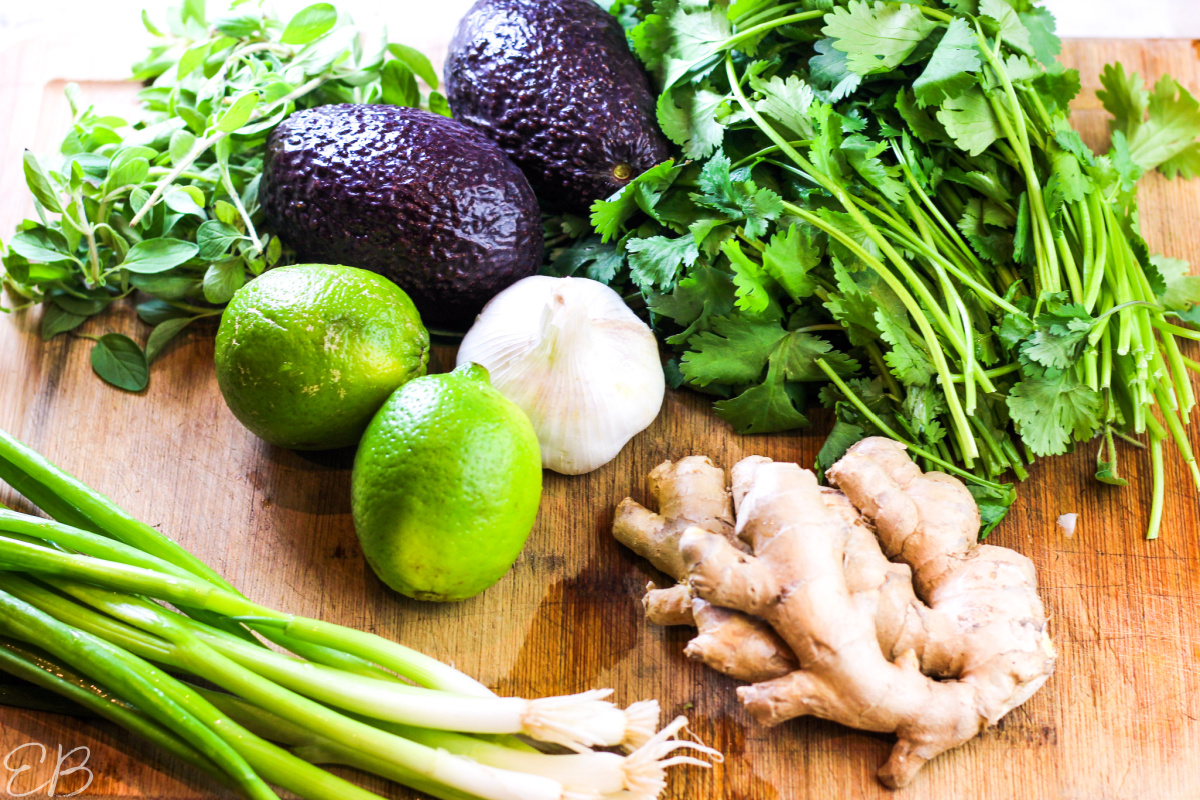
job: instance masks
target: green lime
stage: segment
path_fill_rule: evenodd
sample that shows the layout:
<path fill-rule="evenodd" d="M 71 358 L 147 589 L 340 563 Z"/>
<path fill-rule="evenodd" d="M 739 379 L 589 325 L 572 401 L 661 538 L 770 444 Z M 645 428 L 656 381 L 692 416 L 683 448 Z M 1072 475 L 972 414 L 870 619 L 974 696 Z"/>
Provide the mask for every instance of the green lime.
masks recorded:
<path fill-rule="evenodd" d="M 352 501 L 354 523 L 368 563 L 382 580 L 400 593 L 422 600 L 451 601 L 472 597 L 501 579 L 520 554 L 535 522 L 542 486 L 540 448 L 534 429 L 523 412 L 491 386 L 485 368 L 467 363 L 450 373 L 417 378 L 402 387 L 386 401 L 363 435 L 353 468 Z"/>
<path fill-rule="evenodd" d="M 231 412 L 252 432 L 271 443 L 292 449 L 317 450 L 354 445 L 380 406 L 398 386 L 425 373 L 429 355 L 429 337 L 411 300 L 397 285 L 375 273 L 353 267 L 309 264 L 272 269 L 238 290 L 225 310 L 217 333 L 215 357 L 218 385 Z"/>

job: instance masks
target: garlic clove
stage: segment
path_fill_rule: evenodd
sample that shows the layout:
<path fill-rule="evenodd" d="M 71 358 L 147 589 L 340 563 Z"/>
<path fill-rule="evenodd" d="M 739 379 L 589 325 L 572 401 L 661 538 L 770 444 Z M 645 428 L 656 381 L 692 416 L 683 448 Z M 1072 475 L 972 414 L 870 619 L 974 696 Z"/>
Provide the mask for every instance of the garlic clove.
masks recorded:
<path fill-rule="evenodd" d="M 612 289 L 590 279 L 531 276 L 510 286 L 488 303 L 459 347 L 458 364 L 473 360 L 487 368 L 494 386 L 528 414 L 540 440 L 544 467 L 566 474 L 587 473 L 612 460 L 630 439 L 657 418 L 665 392 L 665 382 L 655 336 Z"/>

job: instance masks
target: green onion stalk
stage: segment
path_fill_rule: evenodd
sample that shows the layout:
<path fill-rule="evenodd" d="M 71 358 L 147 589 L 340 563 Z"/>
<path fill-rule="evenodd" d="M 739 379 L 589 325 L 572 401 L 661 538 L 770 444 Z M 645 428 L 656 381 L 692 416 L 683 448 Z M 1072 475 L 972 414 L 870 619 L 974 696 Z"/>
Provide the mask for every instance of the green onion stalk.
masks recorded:
<path fill-rule="evenodd" d="M 572 800 L 659 797 L 666 785 L 665 769 L 676 764 L 709 764 L 687 752 L 719 757 L 714 750 L 676 736 L 687 723 L 682 716 L 659 731 L 657 701 L 638 702 L 623 710 L 607 700 L 611 690 L 533 699 L 499 697 L 456 669 L 380 637 L 275 611 L 252 602 L 177 545 L 0 430 L 0 476 L 53 516 L 51 520 L 0 508 L 0 670 L 62 696 L 152 742 L 250 798 L 276 799 L 275 786 L 307 798 L 368 800 L 373 795 L 313 765 L 319 763 L 347 764 L 448 800 Z M 188 676 L 203 679 L 219 691 L 192 686 Z M 267 634 L 291 653 L 265 647 Z M 301 649 L 321 658 L 301 658 Z"/>

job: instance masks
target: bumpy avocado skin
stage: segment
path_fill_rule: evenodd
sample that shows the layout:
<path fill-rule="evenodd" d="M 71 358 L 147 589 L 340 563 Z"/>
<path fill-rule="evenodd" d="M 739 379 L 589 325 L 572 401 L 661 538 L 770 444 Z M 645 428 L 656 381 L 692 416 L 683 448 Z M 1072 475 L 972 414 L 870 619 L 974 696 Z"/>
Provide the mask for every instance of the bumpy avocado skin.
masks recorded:
<path fill-rule="evenodd" d="M 543 232 L 536 199 L 524 175 L 490 140 L 464 125 L 437 114 L 395 106 L 341 104 L 298 111 L 287 118 L 272 132 L 267 147 L 259 198 L 269 227 L 305 261 L 356 266 L 388 276 L 409 294 L 429 327 L 464 331 L 489 299 L 516 280 L 534 274 L 542 262 Z"/>
<path fill-rule="evenodd" d="M 591 0 L 478 0 L 461 21 L 451 41 L 444 71 L 446 90 L 455 118 L 486 133 L 522 168 L 549 209 L 586 212 L 593 200 L 607 198 L 633 178 L 671 155 L 656 122 L 655 104 L 646 76 L 628 47 L 624 31 L 616 19 Z"/>

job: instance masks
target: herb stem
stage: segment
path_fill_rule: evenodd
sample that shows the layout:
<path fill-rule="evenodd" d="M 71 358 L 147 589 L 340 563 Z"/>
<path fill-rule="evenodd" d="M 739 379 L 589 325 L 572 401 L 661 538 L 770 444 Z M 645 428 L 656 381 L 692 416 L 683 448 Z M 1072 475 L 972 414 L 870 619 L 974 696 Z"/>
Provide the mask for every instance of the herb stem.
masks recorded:
<path fill-rule="evenodd" d="M 196 142 L 191 150 L 156 186 L 150 197 L 129 223 L 133 227 L 139 225 L 145 216 L 165 194 L 167 189 L 205 153 L 220 141 L 229 136 L 229 132 L 217 131 Z M 268 116 L 276 110 L 295 100 L 308 94 L 328 82 L 331 75 L 327 72 L 310 80 L 291 92 L 266 106 L 254 109 L 246 123 L 248 123 L 264 116 Z M 231 195 L 240 203 L 235 192 L 230 191 Z"/>
<path fill-rule="evenodd" d="M 757 35 L 782 26 L 824 17 L 827 12 L 823 10 L 815 10 L 790 15 L 758 24 L 739 32 L 719 43 L 716 47 L 717 52 L 730 49 L 735 45 L 747 39 Z"/>
<path fill-rule="evenodd" d="M 822 357 L 814 362 L 829 378 L 855 407 L 885 435 L 905 444 L 907 448 L 937 464 L 947 471 L 965 479 L 996 490 L 1003 490 L 1005 486 L 988 480 L 960 468 L 946 460 L 908 441 L 893 430 L 861 400 L 825 361 Z"/>

